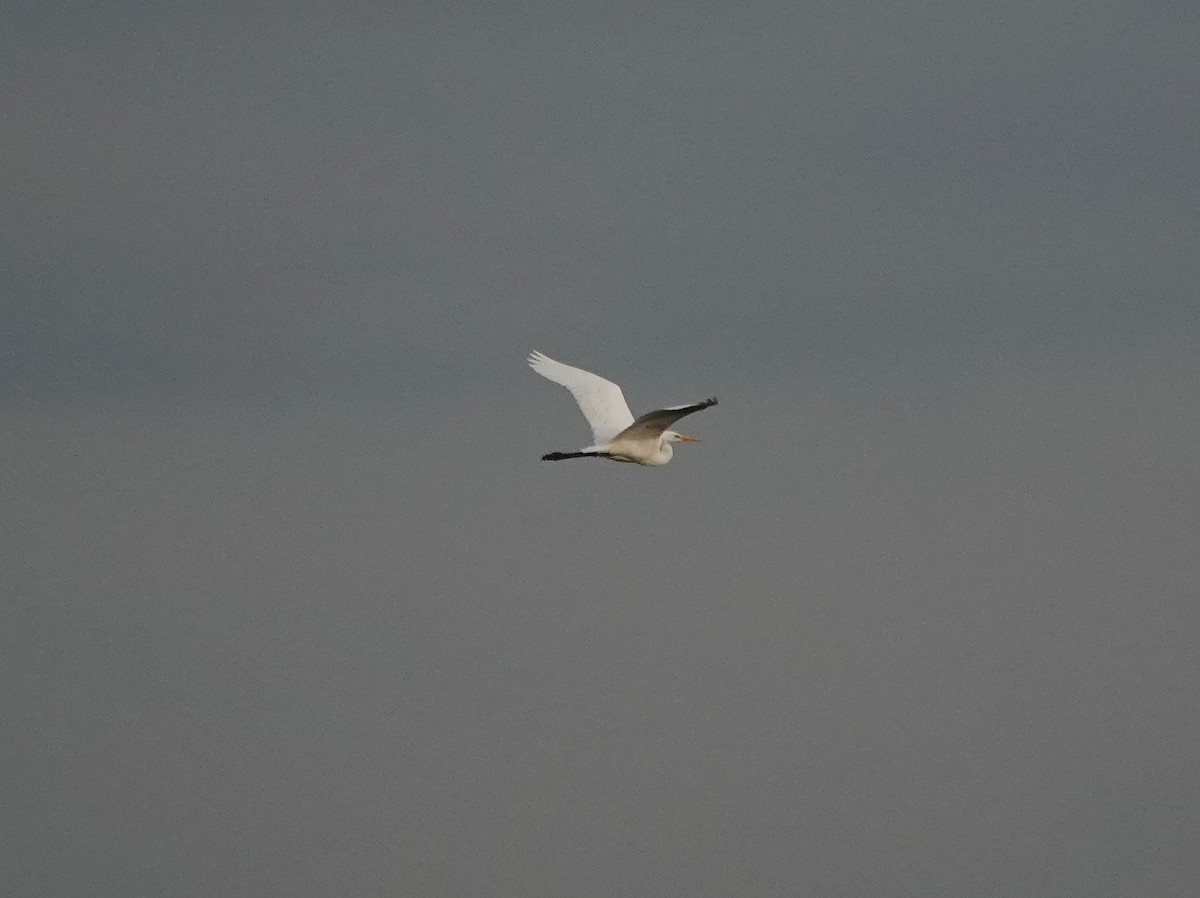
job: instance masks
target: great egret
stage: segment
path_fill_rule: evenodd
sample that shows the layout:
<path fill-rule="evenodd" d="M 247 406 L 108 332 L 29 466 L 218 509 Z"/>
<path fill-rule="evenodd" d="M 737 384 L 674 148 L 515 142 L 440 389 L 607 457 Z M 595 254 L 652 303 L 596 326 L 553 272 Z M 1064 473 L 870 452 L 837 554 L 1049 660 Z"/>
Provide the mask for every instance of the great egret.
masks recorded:
<path fill-rule="evenodd" d="M 534 350 L 527 361 L 536 373 L 568 389 L 574 397 L 592 430 L 594 444 L 576 452 L 553 452 L 542 456 L 543 460 L 558 460 L 586 457 L 598 457 L 650 466 L 666 465 L 673 456 L 672 441 L 700 441 L 695 437 L 668 430 L 669 426 L 685 416 L 717 404 L 715 396 L 696 404 L 668 407 L 649 412 L 634 420 L 619 386 L 593 373 L 558 362 Z"/>

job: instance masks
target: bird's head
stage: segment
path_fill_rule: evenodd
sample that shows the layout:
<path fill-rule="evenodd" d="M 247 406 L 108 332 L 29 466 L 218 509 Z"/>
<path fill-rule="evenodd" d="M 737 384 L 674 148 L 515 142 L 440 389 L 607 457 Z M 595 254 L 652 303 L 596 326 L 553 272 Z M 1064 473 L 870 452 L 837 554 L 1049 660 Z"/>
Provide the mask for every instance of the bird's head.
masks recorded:
<path fill-rule="evenodd" d="M 693 436 L 672 431 L 666 431 L 662 434 L 665 442 L 699 442 L 699 438 Z"/>

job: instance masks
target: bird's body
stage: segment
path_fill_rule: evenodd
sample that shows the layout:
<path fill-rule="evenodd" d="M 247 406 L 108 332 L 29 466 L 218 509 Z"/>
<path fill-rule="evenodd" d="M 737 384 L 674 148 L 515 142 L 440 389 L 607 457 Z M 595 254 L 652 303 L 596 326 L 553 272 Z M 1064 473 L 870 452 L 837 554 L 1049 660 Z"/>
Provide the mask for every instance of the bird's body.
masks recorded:
<path fill-rule="evenodd" d="M 630 411 L 619 386 L 597 375 L 556 361 L 535 350 L 527 360 L 535 372 L 571 391 L 592 430 L 594 444 L 576 452 L 554 452 L 543 456 L 543 460 L 561 460 L 570 458 L 597 457 L 649 466 L 666 465 L 673 456 L 672 441 L 699 441 L 694 437 L 668 430 L 670 425 L 685 416 L 717 404 L 717 399 L 711 398 L 695 404 L 668 407 L 649 412 L 635 419 Z"/>

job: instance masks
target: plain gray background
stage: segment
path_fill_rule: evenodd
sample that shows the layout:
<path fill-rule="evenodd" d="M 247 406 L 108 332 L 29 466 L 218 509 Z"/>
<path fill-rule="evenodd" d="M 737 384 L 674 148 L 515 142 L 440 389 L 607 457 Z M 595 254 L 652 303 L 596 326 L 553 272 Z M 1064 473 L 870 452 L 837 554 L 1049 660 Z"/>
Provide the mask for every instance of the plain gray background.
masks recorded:
<path fill-rule="evenodd" d="M 411 896 L 1042 895 L 1191 896 L 1200 875 L 1197 612 L 1200 347 L 1200 15 L 1186 2 L 907 3 L 675 4 L 17 4 L 0 28 L 0 270 L 3 460 L 3 892 L 14 895 Z M 619 380 L 635 410 L 719 395 L 665 470 L 587 461 L 545 465 L 538 456 L 588 441 L 570 396 L 524 368 L 533 348 Z"/>

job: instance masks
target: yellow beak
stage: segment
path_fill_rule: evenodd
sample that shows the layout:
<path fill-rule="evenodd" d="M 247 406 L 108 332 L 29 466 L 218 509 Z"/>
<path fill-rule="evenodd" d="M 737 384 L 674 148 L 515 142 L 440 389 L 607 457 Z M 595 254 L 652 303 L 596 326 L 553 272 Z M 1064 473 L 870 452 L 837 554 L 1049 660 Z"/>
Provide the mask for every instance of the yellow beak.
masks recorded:
<path fill-rule="evenodd" d="M 679 441 L 691 441 L 698 442 L 701 440 L 698 438 L 690 435 L 682 434 L 677 435 Z"/>

